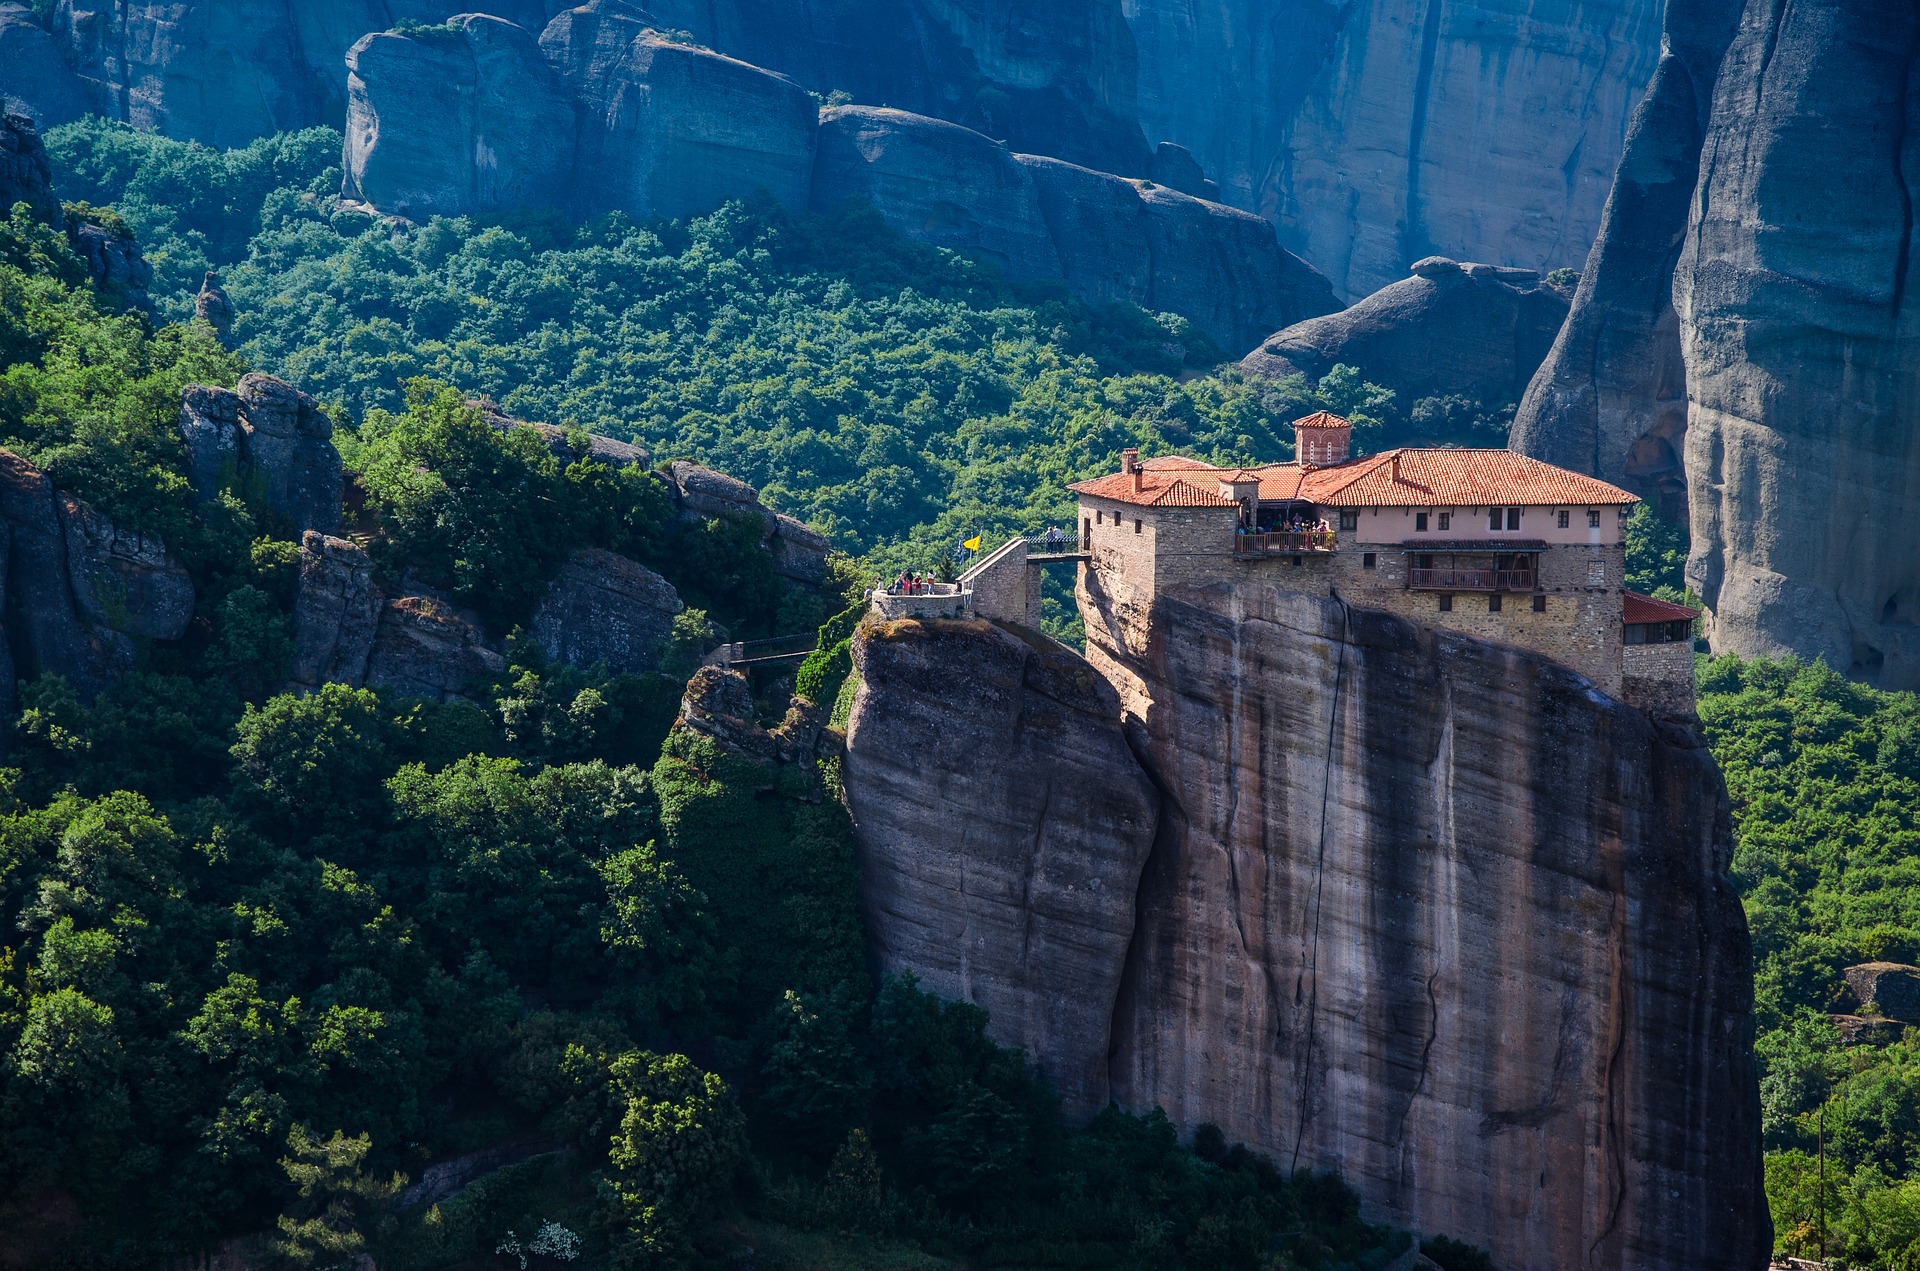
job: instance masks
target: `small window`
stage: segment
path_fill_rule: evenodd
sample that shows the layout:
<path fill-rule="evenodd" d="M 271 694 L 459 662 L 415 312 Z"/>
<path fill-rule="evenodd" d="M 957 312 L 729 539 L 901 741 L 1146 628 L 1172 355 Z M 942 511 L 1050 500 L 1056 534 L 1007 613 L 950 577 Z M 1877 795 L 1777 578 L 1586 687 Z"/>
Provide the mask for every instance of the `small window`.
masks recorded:
<path fill-rule="evenodd" d="M 1501 530 L 1503 525 L 1501 508 L 1489 508 L 1488 527 L 1490 531 L 1497 532 Z"/>
<path fill-rule="evenodd" d="M 1438 513 L 1438 529 L 1441 531 L 1449 531 L 1451 527 L 1451 514 L 1447 512 Z"/>
<path fill-rule="evenodd" d="M 1139 535 L 1142 531 L 1142 523 L 1141 519 L 1137 518 L 1134 521 L 1134 532 Z"/>
<path fill-rule="evenodd" d="M 1521 509 L 1517 507 L 1508 507 L 1506 511 L 1506 527 L 1508 531 L 1518 531 L 1521 527 Z"/>
<path fill-rule="evenodd" d="M 1557 528 L 1562 529 L 1566 529 L 1570 527 L 1570 512 L 1566 510 L 1561 510 L 1557 512 Z"/>
<path fill-rule="evenodd" d="M 1089 520 L 1083 518 L 1083 550 L 1091 550 L 1092 544 L 1092 531 L 1093 523 Z"/>
<path fill-rule="evenodd" d="M 1646 627 L 1641 624 L 1628 624 L 1625 629 L 1625 643 L 1629 645 L 1639 645 L 1646 643 Z"/>
<path fill-rule="evenodd" d="M 1498 613 L 1502 612 L 1502 603 L 1503 599 L 1502 595 L 1497 592 L 1490 595 L 1488 599 L 1488 609 L 1490 613 Z"/>
<path fill-rule="evenodd" d="M 1426 512 L 1415 513 L 1415 519 L 1416 523 L 1415 528 L 1417 532 L 1424 532 L 1428 531 L 1429 516 Z"/>
<path fill-rule="evenodd" d="M 1097 524 L 1104 524 L 1104 510 L 1096 510 L 1095 523 Z"/>
<path fill-rule="evenodd" d="M 1535 594 L 1532 598 L 1532 611 L 1538 613 L 1543 613 L 1547 611 L 1547 597 L 1543 594 Z"/>
<path fill-rule="evenodd" d="M 1303 565 L 1303 558 L 1299 555 L 1294 555 L 1292 558 L 1292 566 L 1299 567 Z"/>
<path fill-rule="evenodd" d="M 1376 553 L 1364 553 L 1362 559 L 1363 569 L 1372 570 L 1376 568 Z"/>
<path fill-rule="evenodd" d="M 1599 528 L 1601 523 L 1601 513 L 1597 510 L 1588 510 L 1587 515 L 1587 524 L 1589 528 Z"/>
<path fill-rule="evenodd" d="M 1441 612 L 1451 612 L 1453 608 L 1453 599 L 1452 594 L 1439 594 L 1438 601 L 1438 610 Z"/>
<path fill-rule="evenodd" d="M 1339 512 L 1339 529 L 1345 531 L 1352 531 L 1357 530 L 1358 520 L 1358 510 L 1348 510 Z"/>

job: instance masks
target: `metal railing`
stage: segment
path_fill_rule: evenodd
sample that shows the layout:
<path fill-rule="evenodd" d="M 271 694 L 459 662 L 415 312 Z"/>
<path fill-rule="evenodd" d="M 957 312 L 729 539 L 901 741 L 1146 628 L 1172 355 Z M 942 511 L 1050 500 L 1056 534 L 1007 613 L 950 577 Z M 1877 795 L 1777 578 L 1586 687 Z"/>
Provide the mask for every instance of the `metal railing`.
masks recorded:
<path fill-rule="evenodd" d="M 720 646 L 708 655 L 708 662 L 723 665 L 731 665 L 803 658 L 818 646 L 818 631 L 754 641 L 732 643 Z"/>
<path fill-rule="evenodd" d="M 1307 530 L 1236 534 L 1233 539 L 1234 551 L 1240 554 L 1260 554 L 1331 553 L 1337 551 L 1337 539 L 1333 530 Z"/>
<path fill-rule="evenodd" d="M 1087 555 L 1077 535 L 1064 532 L 1053 536 L 1027 536 L 1025 540 L 1029 557 L 1061 557 Z"/>
<path fill-rule="evenodd" d="M 1508 591 L 1531 592 L 1536 583 L 1536 570 L 1502 570 L 1490 568 L 1414 568 L 1408 570 L 1408 586 L 1412 589 L 1450 591 Z"/>

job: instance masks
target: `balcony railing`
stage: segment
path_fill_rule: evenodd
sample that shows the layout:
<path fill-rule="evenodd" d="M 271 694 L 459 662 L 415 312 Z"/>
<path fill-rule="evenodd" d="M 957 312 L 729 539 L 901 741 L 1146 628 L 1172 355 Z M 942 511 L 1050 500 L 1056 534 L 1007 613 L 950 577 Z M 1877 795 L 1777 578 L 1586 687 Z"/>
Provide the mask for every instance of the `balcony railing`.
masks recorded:
<path fill-rule="evenodd" d="M 1332 530 L 1309 530 L 1305 531 L 1236 534 L 1233 541 L 1235 553 L 1246 555 L 1316 553 L 1331 553 L 1336 551 L 1336 536 Z"/>
<path fill-rule="evenodd" d="M 1530 592 L 1535 588 L 1536 570 L 1502 570 L 1490 568 L 1416 568 L 1408 570 L 1409 588 L 1418 590 L 1500 592 Z"/>

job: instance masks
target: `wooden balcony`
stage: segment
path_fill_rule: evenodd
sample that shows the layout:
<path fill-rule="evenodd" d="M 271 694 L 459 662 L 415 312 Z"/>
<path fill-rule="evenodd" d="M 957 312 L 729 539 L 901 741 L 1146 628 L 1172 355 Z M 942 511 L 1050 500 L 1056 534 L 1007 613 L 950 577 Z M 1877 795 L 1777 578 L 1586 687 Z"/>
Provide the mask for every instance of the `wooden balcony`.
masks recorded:
<path fill-rule="evenodd" d="M 1414 567 L 1408 570 L 1409 589 L 1454 592 L 1532 592 L 1538 579 L 1536 571 L 1531 569 L 1519 570 L 1469 567 L 1425 568 Z"/>
<path fill-rule="evenodd" d="M 1295 532 L 1276 532 L 1236 534 L 1233 539 L 1233 550 L 1237 555 L 1254 556 L 1315 553 L 1330 554 L 1336 551 L 1336 537 L 1333 531 L 1310 530 Z"/>

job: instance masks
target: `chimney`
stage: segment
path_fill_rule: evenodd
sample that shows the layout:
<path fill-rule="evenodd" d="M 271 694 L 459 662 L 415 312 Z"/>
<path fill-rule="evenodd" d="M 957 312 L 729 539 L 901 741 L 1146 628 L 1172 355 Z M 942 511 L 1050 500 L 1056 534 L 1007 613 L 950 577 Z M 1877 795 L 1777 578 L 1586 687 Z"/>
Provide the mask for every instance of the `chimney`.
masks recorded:
<path fill-rule="evenodd" d="M 1122 450 L 1122 472 L 1132 477 L 1131 487 L 1134 492 L 1141 492 L 1143 488 L 1143 473 L 1139 463 L 1139 452 L 1135 447 Z"/>
<path fill-rule="evenodd" d="M 1316 467 L 1340 466 L 1350 459 L 1352 427 L 1348 419 L 1323 411 L 1295 420 L 1294 427 L 1296 438 L 1296 462 Z"/>

